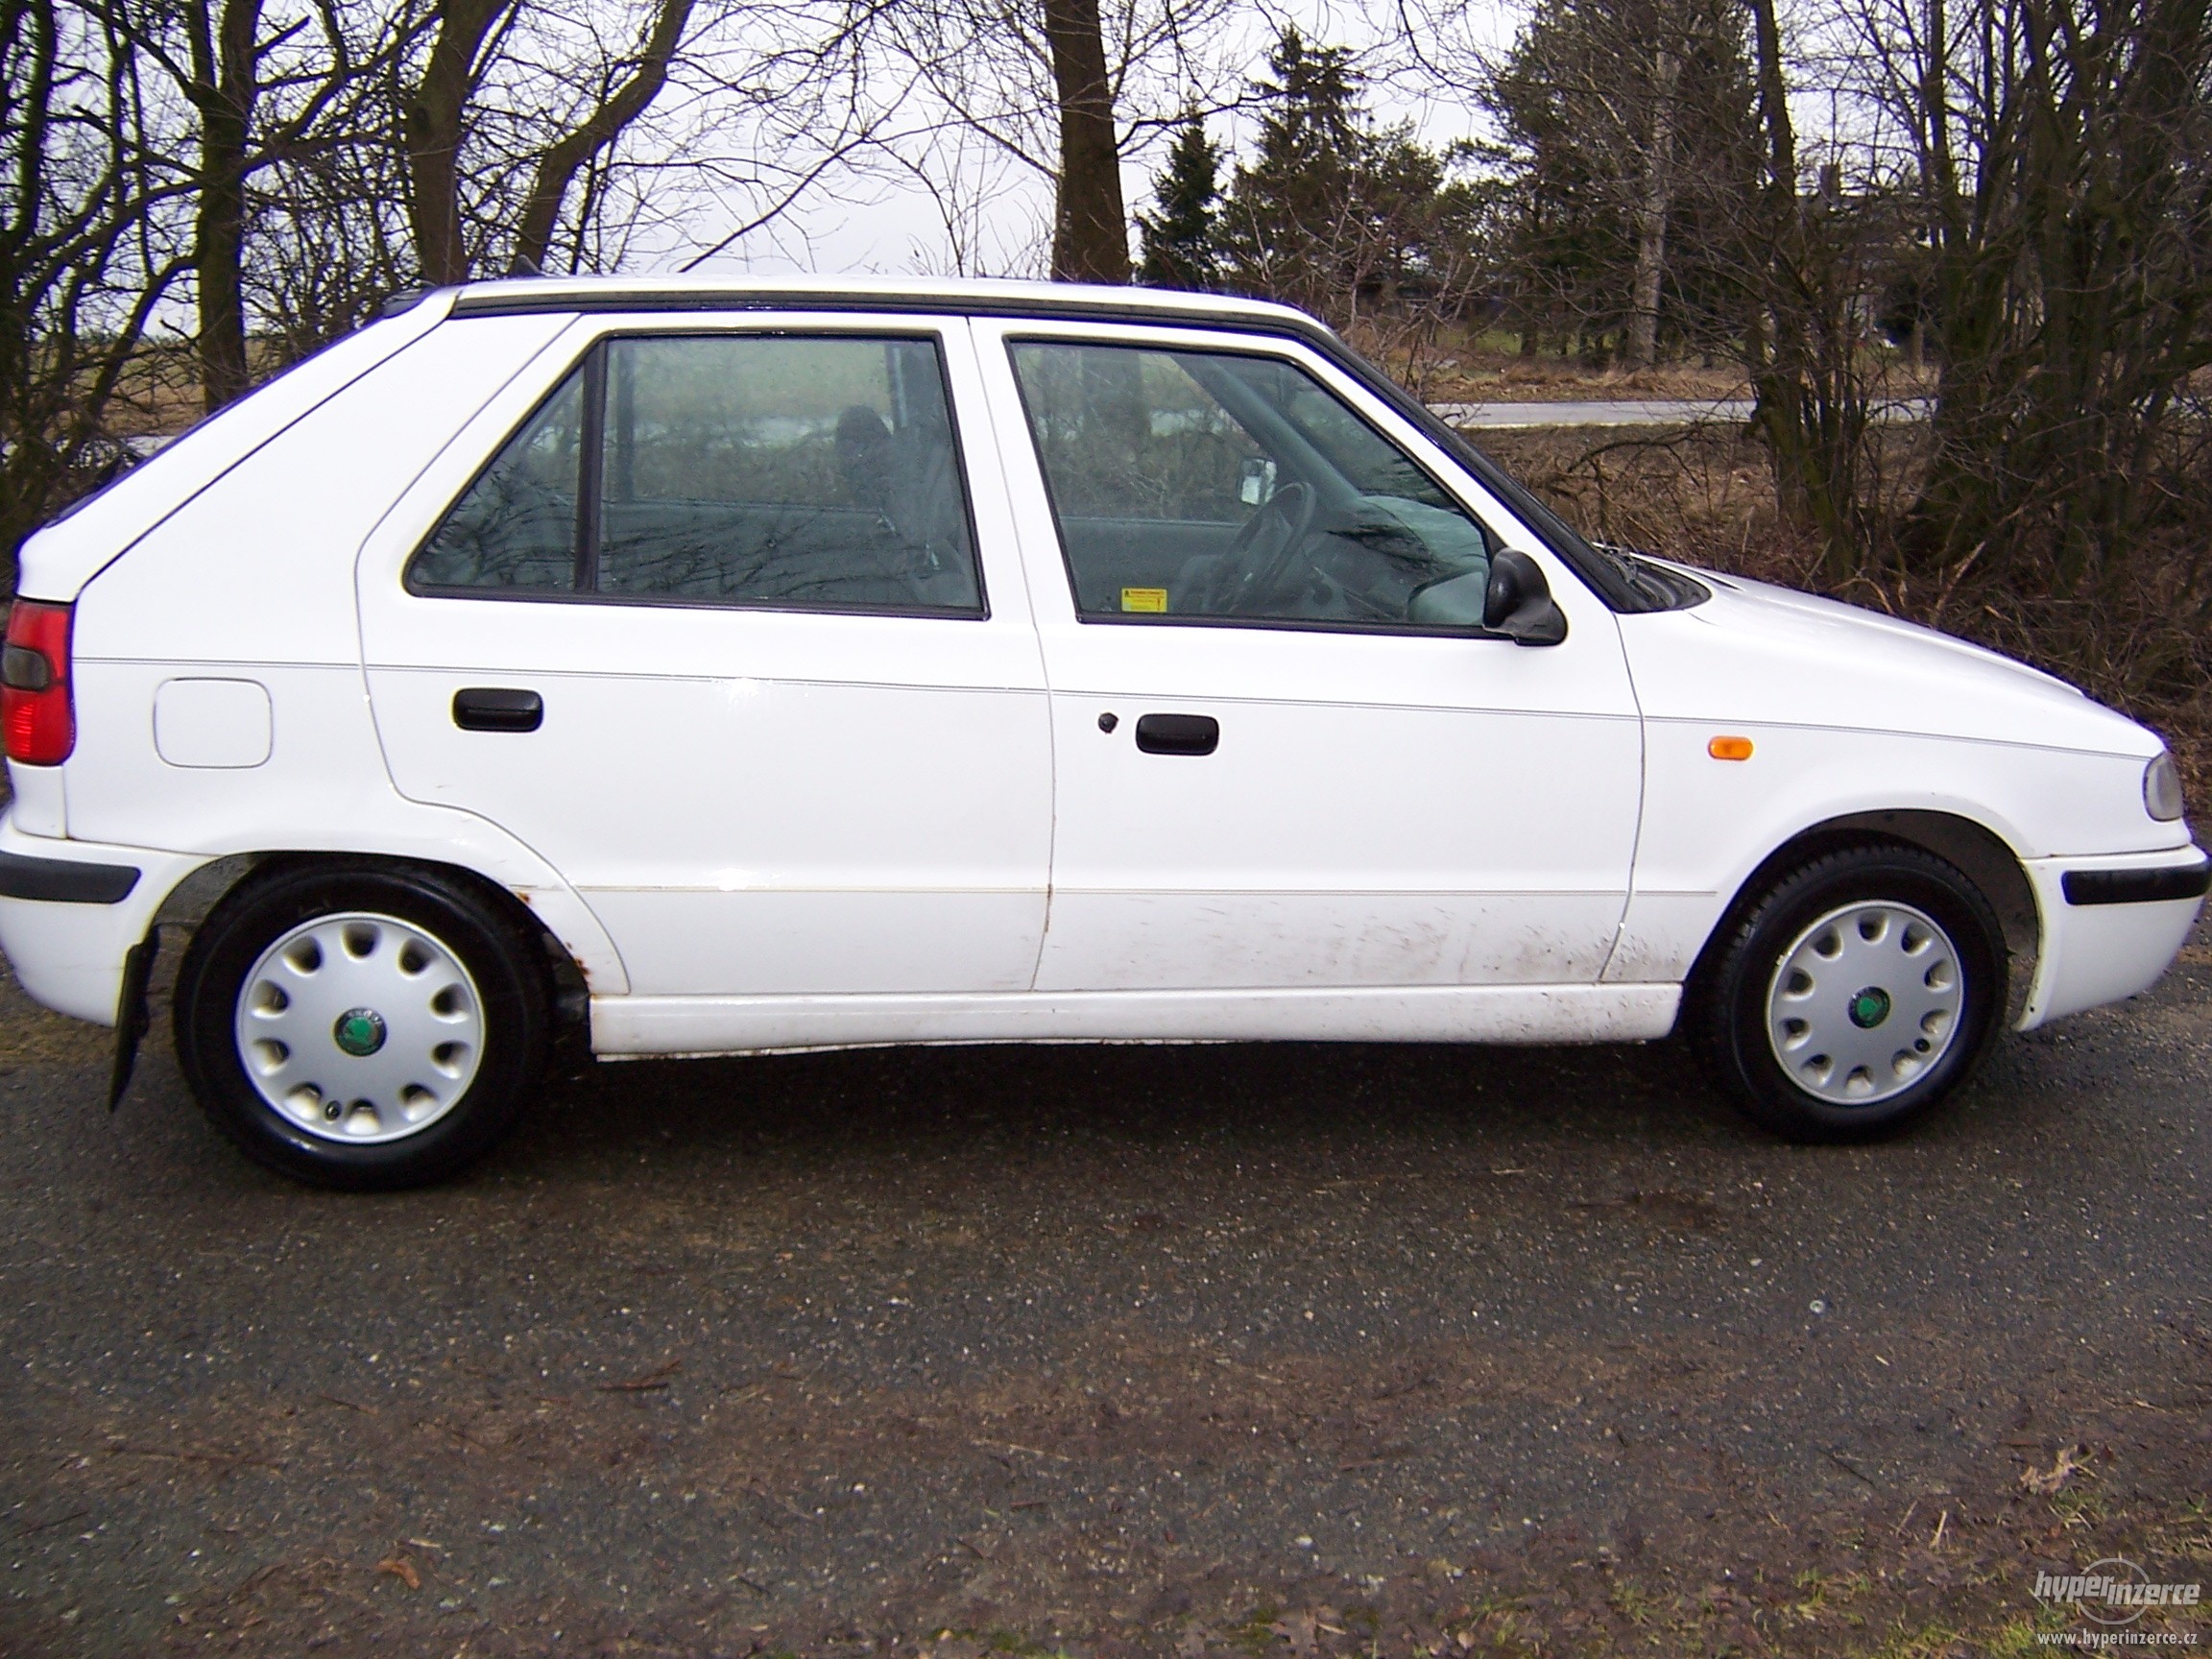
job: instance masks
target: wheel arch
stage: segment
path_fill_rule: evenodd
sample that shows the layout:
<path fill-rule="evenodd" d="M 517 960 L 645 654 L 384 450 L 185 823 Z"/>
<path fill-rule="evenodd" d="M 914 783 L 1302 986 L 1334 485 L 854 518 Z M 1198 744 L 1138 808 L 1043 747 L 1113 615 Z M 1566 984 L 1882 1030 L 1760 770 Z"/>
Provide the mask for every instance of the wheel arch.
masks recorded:
<path fill-rule="evenodd" d="M 195 869 L 170 892 L 156 914 L 153 926 L 176 926 L 194 933 L 217 905 L 245 886 L 297 872 L 402 870 L 428 872 L 466 886 L 543 948 L 553 979 L 556 1022 L 564 1030 L 587 1020 L 589 991 L 586 972 L 546 921 L 514 890 L 466 865 L 440 860 L 365 853 L 281 850 L 226 855 Z"/>
<path fill-rule="evenodd" d="M 1700 949 L 1687 980 L 1689 994 L 1697 996 L 1709 976 L 1715 957 L 1743 913 L 1785 869 L 1844 847 L 1890 844 L 1915 848 L 1950 862 L 1980 891 L 2000 923 L 2005 949 L 2012 964 L 2009 1002 L 2021 1004 L 2032 983 L 2042 937 L 2041 913 L 2029 877 L 2016 851 L 1990 828 L 1958 813 L 1929 809 L 1902 808 L 1855 812 L 1823 821 L 1797 831 L 1763 859 L 1735 890 Z M 2020 1011 L 2014 1005 L 2007 1010 L 2008 1022 Z"/>

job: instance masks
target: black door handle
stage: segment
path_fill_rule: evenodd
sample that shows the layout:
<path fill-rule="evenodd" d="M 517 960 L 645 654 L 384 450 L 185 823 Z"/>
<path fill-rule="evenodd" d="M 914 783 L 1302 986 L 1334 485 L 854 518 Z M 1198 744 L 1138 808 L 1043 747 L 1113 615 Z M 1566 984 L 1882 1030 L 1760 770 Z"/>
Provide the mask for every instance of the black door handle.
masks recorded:
<path fill-rule="evenodd" d="M 1140 716 L 1136 728 L 1136 742 L 1140 751 L 1150 754 L 1198 756 L 1211 755 L 1216 750 L 1219 738 L 1219 722 L 1213 716 L 1176 713 L 1151 713 Z"/>
<path fill-rule="evenodd" d="M 538 692 L 524 689 L 493 687 L 467 687 L 455 692 L 451 703 L 454 723 L 463 730 L 509 733 L 528 733 L 540 729 L 543 718 L 543 701 Z"/>

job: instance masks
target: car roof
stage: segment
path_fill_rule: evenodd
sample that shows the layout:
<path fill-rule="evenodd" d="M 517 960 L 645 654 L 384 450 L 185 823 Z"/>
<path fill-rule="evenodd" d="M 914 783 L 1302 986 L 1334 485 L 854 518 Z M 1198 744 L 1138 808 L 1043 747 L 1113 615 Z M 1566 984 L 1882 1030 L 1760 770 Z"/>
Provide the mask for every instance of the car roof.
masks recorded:
<path fill-rule="evenodd" d="M 863 276 L 586 276 L 505 278 L 469 283 L 445 291 L 454 317 L 557 311 L 759 309 L 836 309 L 1138 320 L 1256 325 L 1274 332 L 1310 333 L 1326 329 L 1312 315 L 1289 306 L 1235 296 L 1149 288 L 1005 279 Z M 409 305 L 427 296 L 400 297 Z"/>

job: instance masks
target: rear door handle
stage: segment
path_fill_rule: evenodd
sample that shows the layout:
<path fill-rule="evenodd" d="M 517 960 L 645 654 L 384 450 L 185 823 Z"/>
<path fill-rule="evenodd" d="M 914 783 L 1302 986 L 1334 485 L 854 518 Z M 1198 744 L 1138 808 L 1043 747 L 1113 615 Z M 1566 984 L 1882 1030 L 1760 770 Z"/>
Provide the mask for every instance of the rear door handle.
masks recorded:
<path fill-rule="evenodd" d="M 1136 744 L 1142 753 L 1166 755 L 1206 756 L 1215 752 L 1219 738 L 1219 722 L 1213 716 L 1178 713 L 1148 713 L 1140 717 L 1136 727 Z"/>
<path fill-rule="evenodd" d="M 540 694 L 528 689 L 493 687 L 467 687 L 455 691 L 451 707 L 454 723 L 463 730 L 508 733 L 530 733 L 541 727 L 544 708 Z"/>

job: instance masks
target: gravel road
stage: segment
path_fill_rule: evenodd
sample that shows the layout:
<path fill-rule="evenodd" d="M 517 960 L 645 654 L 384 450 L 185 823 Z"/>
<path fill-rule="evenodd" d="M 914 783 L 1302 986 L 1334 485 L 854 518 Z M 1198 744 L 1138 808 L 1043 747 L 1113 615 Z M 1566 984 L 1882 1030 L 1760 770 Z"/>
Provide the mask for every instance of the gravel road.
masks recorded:
<path fill-rule="evenodd" d="M 1863 1149 L 1798 1150 L 1758 1138 L 1710 1101 L 1679 1050 L 1316 1046 L 971 1048 L 569 1068 L 510 1147 L 461 1185 L 376 1199 L 299 1190 L 242 1163 L 199 1120 L 158 1039 L 116 1117 L 100 1111 L 106 1038 L 0 992 L 0 1078 L 8 1149 L 0 1196 L 0 1652 L 670 1653 L 1981 1652 L 2079 1623 L 2037 1608 L 2032 1575 L 2125 1553 L 2157 1578 L 2212 1577 L 2211 933 L 2201 927 L 2182 964 L 2149 997 L 2008 1041 L 1960 1105 L 1911 1140 Z"/>

